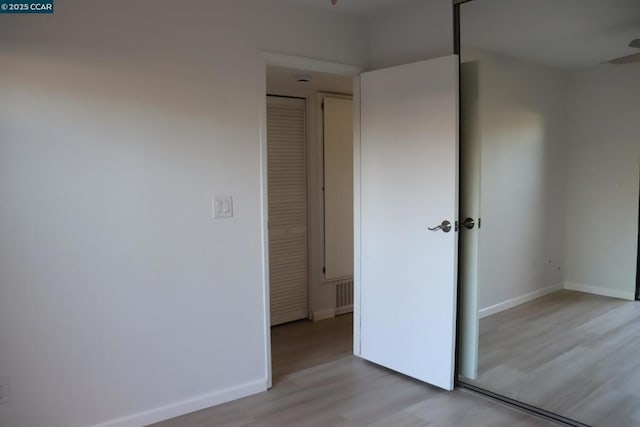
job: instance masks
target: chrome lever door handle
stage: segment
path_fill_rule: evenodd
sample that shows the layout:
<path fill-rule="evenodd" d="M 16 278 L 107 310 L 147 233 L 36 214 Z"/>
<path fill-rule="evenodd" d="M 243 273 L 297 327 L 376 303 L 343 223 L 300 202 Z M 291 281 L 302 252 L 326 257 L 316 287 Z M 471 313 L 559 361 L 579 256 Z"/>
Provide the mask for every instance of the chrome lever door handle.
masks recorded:
<path fill-rule="evenodd" d="M 443 220 L 441 224 L 433 228 L 429 227 L 428 228 L 429 231 L 436 231 L 441 230 L 445 233 L 447 233 L 451 231 L 452 226 L 449 220 Z"/>
<path fill-rule="evenodd" d="M 468 217 L 463 221 L 462 226 L 469 230 L 473 229 L 475 226 L 475 222 L 472 218 Z"/>

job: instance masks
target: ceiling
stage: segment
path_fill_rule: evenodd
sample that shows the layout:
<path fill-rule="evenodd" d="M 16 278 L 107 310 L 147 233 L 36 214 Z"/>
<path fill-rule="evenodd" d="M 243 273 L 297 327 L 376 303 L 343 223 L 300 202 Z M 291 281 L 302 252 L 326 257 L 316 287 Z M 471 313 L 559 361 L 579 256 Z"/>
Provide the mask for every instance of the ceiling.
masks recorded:
<path fill-rule="evenodd" d="M 383 15 L 401 7 L 416 0 L 337 0 L 337 4 L 332 5 L 330 0 L 288 0 L 289 2 L 334 12 L 341 14 L 349 15 L 363 18 L 372 19 Z"/>
<path fill-rule="evenodd" d="M 616 58 L 640 52 L 628 46 L 631 39 L 640 38 L 640 0 L 474 0 L 461 5 L 461 38 L 463 47 L 474 47 L 561 69 L 576 69 L 593 66 Z M 330 0 L 284 0 L 290 3 L 365 19 L 375 19 L 417 1 L 435 1 L 431 0 L 338 0 L 337 5 L 332 5 Z"/>
<path fill-rule="evenodd" d="M 619 57 L 640 52 L 640 50 L 628 47 L 629 42 L 635 38 L 640 38 L 640 0 L 474 0 L 461 6 L 461 41 L 463 47 L 474 47 L 491 51 L 557 68 L 574 69 L 589 67 Z"/>
<path fill-rule="evenodd" d="M 332 74 L 299 70 L 273 66 L 268 66 L 266 75 L 267 79 L 267 93 L 277 95 L 285 95 L 307 97 L 312 95 L 319 91 L 347 94 L 351 94 L 353 89 L 353 82 L 352 77 Z M 298 76 L 305 76 L 310 78 L 310 82 L 302 83 L 297 81 Z"/>

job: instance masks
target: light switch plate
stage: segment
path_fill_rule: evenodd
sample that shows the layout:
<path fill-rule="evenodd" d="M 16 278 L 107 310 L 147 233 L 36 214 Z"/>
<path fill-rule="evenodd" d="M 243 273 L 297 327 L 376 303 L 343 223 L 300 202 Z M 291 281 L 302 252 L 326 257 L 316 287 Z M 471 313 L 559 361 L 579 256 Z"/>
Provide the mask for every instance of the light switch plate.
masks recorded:
<path fill-rule="evenodd" d="M 214 196 L 213 201 L 213 218 L 226 218 L 233 217 L 233 200 L 232 196 Z"/>

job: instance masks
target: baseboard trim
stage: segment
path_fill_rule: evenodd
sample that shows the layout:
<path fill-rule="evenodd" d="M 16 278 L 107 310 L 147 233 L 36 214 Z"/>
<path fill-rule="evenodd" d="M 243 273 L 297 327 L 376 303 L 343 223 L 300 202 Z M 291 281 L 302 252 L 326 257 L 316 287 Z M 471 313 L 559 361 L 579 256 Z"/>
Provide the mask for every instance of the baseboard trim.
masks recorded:
<path fill-rule="evenodd" d="M 636 300 L 635 295 L 635 290 L 629 292 L 588 285 L 580 284 L 569 282 L 564 282 L 564 289 L 569 290 L 599 295 L 609 297 L 617 298 L 634 301 Z"/>
<path fill-rule="evenodd" d="M 331 308 L 333 309 L 328 309 L 316 311 L 313 312 L 313 320 L 314 322 L 332 318 L 336 316 L 336 309 Z"/>
<path fill-rule="evenodd" d="M 549 294 L 563 289 L 563 283 L 545 288 L 517 297 L 505 301 L 479 310 L 479 319 L 513 308 L 517 306 L 534 300 Z"/>
<path fill-rule="evenodd" d="M 352 313 L 353 311 L 353 305 L 347 305 L 349 306 L 340 307 L 336 308 L 335 313 L 336 317 L 337 316 L 348 313 Z"/>
<path fill-rule="evenodd" d="M 267 379 L 263 379 L 245 384 L 185 400 L 131 415 L 94 425 L 93 427 L 137 427 L 144 426 L 173 418 L 204 409 L 261 392 L 267 391 Z"/>

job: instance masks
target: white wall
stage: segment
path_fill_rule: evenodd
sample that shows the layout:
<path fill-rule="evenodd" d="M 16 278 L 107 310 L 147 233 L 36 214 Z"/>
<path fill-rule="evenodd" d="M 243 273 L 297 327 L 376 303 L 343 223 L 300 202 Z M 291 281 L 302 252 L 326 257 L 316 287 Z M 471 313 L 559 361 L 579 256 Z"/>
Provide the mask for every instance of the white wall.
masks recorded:
<path fill-rule="evenodd" d="M 325 241 L 324 256 L 326 269 L 324 277 L 328 280 L 340 280 L 346 277 L 353 278 L 354 266 L 354 217 L 353 213 L 354 197 L 354 155 L 354 128 L 353 119 L 354 103 L 352 99 L 334 96 L 325 96 L 323 111 L 324 169 L 324 187 Z"/>
<path fill-rule="evenodd" d="M 562 73 L 547 68 L 493 54 L 463 51 L 464 61 L 475 59 L 479 61 L 478 101 L 481 174 L 480 216 L 482 221 L 479 232 L 478 267 L 478 303 L 483 315 L 516 302 L 521 302 L 528 296 L 539 295 L 552 287 L 562 285 L 563 277 L 565 157 L 565 83 Z"/>
<path fill-rule="evenodd" d="M 634 299 L 636 274 L 640 153 L 640 65 L 621 66 L 601 65 L 590 69 L 573 73 L 569 76 L 568 107 L 568 170 L 566 225 L 566 269 L 565 278 L 568 287 L 630 299 Z"/>
<path fill-rule="evenodd" d="M 414 0 L 391 14 L 378 18 L 371 23 L 371 34 L 370 55 L 371 69 L 378 69 L 453 54 L 453 0 Z"/>
<path fill-rule="evenodd" d="M 571 72 L 559 71 L 494 54 L 470 49 L 462 53 L 464 61 L 479 60 L 479 119 L 481 146 L 481 208 L 482 228 L 479 235 L 479 305 L 481 316 L 501 310 L 561 287 L 634 300 L 636 278 L 640 152 L 640 75 L 638 66 L 597 66 L 587 70 Z"/>
<path fill-rule="evenodd" d="M 10 427 L 63 427 L 86 426 L 139 414 L 114 425 L 140 425 L 266 388 L 261 195 L 260 105 L 264 102 L 264 79 L 260 72 L 260 49 L 364 65 L 368 58 L 367 28 L 359 21 L 262 0 L 181 2 L 180 7 L 165 0 L 91 2 L 71 0 L 57 4 L 54 16 L 3 16 L 0 25 L 0 280 L 0 376 L 11 376 L 12 403 L 0 406 L 0 425 Z M 217 192 L 234 195 L 234 219 L 212 220 L 211 197 Z"/>

